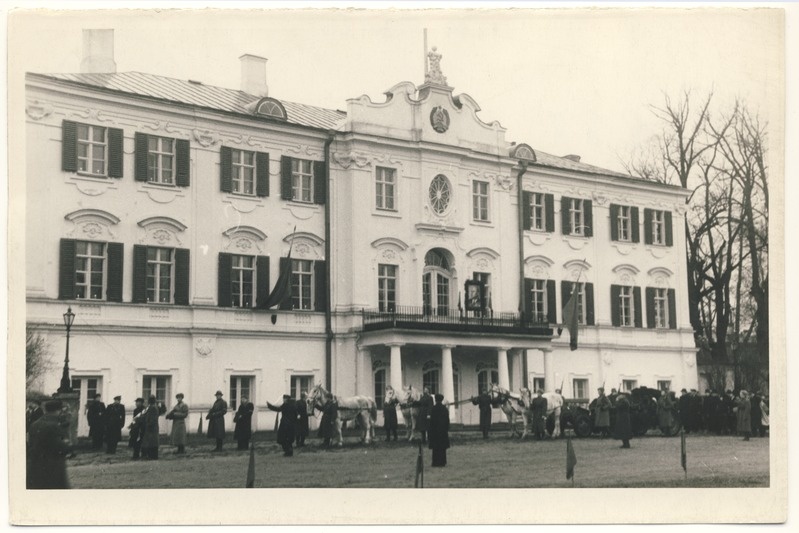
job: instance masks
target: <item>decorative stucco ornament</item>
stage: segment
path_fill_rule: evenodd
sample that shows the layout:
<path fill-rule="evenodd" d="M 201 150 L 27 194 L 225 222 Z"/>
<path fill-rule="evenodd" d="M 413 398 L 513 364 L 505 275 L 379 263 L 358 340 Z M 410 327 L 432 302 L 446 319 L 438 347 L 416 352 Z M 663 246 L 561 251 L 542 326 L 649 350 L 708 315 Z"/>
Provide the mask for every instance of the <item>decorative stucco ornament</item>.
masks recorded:
<path fill-rule="evenodd" d="M 214 348 L 213 344 L 213 339 L 206 337 L 202 337 L 195 340 L 195 350 L 201 357 L 205 357 L 211 354 Z"/>
<path fill-rule="evenodd" d="M 440 106 L 437 106 L 431 111 L 430 120 L 432 126 L 435 131 L 439 133 L 443 133 L 446 132 L 450 124 L 450 118 L 447 110 Z"/>
<path fill-rule="evenodd" d="M 447 86 L 447 80 L 441 71 L 440 62 L 443 54 L 437 53 L 437 47 L 434 46 L 431 52 L 428 53 L 428 59 L 429 65 L 427 73 L 425 75 L 425 83 L 428 83 Z"/>

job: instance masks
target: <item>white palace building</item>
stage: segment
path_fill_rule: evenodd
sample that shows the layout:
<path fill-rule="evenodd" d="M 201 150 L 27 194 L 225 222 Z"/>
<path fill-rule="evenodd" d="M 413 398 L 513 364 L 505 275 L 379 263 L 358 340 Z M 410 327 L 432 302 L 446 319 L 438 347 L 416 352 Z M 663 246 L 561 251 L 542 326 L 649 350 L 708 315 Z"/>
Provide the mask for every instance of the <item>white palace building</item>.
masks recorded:
<path fill-rule="evenodd" d="M 26 74 L 27 161 L 26 270 L 27 321 L 48 339 L 56 366 L 37 387 L 48 394 L 58 387 L 66 338 L 62 316 L 69 306 L 76 315 L 70 336 L 70 375 L 83 403 L 96 391 L 107 401 L 119 393 L 130 410 L 136 397 L 155 394 L 169 406 L 180 391 L 193 410 L 188 426 L 195 429 L 219 389 L 232 409 L 243 395 L 256 404 L 255 429 L 272 429 L 275 417 L 264 405 L 321 383 L 338 396 L 364 394 L 382 401 L 385 384 L 425 386 L 446 396 L 454 423 L 477 424 L 478 412 L 467 400 L 492 381 L 516 391 L 523 386 L 563 389 L 565 398 L 593 398 L 597 387 L 697 387 L 696 351 L 689 322 L 684 239 L 685 191 L 582 163 L 577 155 L 554 156 L 509 140 L 499 122 L 483 122 L 477 102 L 449 86 L 434 48 L 423 84 L 397 83 L 378 102 L 365 95 L 347 101 L 347 112 L 294 103 L 267 93 L 265 58 L 242 55 L 240 91 L 138 72 L 115 72 L 112 30 L 86 30 L 80 74 Z M 579 347 L 570 351 L 568 332 L 556 333 L 573 282 L 579 282 Z M 273 309 L 259 309 L 284 269 L 291 269 L 291 295 Z M 88 432 L 81 416 L 80 435 Z"/>

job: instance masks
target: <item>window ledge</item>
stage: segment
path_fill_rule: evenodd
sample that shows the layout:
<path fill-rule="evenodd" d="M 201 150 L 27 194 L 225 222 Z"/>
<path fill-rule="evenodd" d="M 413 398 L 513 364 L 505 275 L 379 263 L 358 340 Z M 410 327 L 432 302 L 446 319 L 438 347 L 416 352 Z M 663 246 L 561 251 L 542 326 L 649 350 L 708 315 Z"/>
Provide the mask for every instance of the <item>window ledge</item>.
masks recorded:
<path fill-rule="evenodd" d="M 248 201 L 259 201 L 263 199 L 260 197 L 255 194 L 251 194 L 232 192 L 225 193 L 227 199 L 232 199 Z"/>
<path fill-rule="evenodd" d="M 494 228 L 495 226 L 493 222 L 489 220 L 487 221 L 477 220 L 471 219 L 470 221 L 470 225 L 480 227 Z"/>
<path fill-rule="evenodd" d="M 374 208 L 372 212 L 373 216 L 378 216 L 392 218 L 402 218 L 402 214 L 397 210 L 389 210 Z"/>
<path fill-rule="evenodd" d="M 96 174 L 88 172 L 78 171 L 74 173 L 75 177 L 86 178 L 94 180 L 101 180 L 105 181 L 111 178 L 106 174 Z"/>

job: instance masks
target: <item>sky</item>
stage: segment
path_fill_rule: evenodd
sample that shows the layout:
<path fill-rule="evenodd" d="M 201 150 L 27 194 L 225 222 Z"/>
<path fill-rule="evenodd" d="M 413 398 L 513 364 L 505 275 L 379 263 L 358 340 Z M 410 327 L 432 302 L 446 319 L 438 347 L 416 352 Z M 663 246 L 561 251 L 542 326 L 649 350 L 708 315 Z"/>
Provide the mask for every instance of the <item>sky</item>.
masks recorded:
<path fill-rule="evenodd" d="M 363 10 L 171 11 L 78 13 L 52 12 L 10 18 L 10 68 L 34 72 L 79 72 L 83 28 L 114 28 L 117 71 L 140 71 L 238 89 L 241 77 L 238 57 L 246 52 L 268 58 L 267 79 L 271 96 L 279 99 L 346 110 L 346 100 L 365 94 L 380 102 L 386 90 L 402 80 L 422 84 L 424 73 L 423 28 L 427 28 L 429 49 L 436 45 L 442 55 L 441 68 L 455 94 L 468 93 L 481 106 L 480 119 L 490 122 L 496 120 L 507 129 L 506 140 L 527 143 L 536 149 L 557 155 L 576 154 L 585 162 L 620 171 L 623 162 L 662 128 L 650 106 L 663 104 L 664 94 L 675 98 L 688 89 L 699 99 L 713 89 L 719 112 L 739 97 L 766 120 L 775 114 L 782 89 L 781 20 L 768 10 L 569 10 L 518 9 L 512 10 L 473 10 L 377 11 Z"/>

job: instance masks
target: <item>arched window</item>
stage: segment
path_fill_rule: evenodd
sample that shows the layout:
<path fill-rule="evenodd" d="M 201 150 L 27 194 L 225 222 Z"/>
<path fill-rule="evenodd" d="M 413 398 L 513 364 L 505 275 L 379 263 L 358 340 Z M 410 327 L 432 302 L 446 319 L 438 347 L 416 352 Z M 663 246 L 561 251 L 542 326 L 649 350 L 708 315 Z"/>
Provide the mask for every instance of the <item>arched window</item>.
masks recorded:
<path fill-rule="evenodd" d="M 423 364 L 423 387 L 427 387 L 432 395 L 438 393 L 440 389 L 440 364 L 430 360 Z"/>
<path fill-rule="evenodd" d="M 485 390 L 491 389 L 491 384 L 498 383 L 498 371 L 496 366 L 483 363 L 479 363 L 476 368 L 478 380 L 478 393 L 481 393 Z"/>
<path fill-rule="evenodd" d="M 265 98 L 261 99 L 256 106 L 256 114 L 259 115 L 278 119 L 286 121 L 287 115 L 284 105 L 277 100 L 266 96 Z"/>
<path fill-rule="evenodd" d="M 423 276 L 423 298 L 424 314 L 430 314 L 447 315 L 449 312 L 451 296 L 450 286 L 452 277 L 450 255 L 447 251 L 439 248 L 435 248 L 426 253 Z"/>
<path fill-rule="evenodd" d="M 387 384 L 385 363 L 381 361 L 374 361 L 373 367 L 374 396 L 378 409 L 382 409 L 385 397 L 385 389 Z"/>

